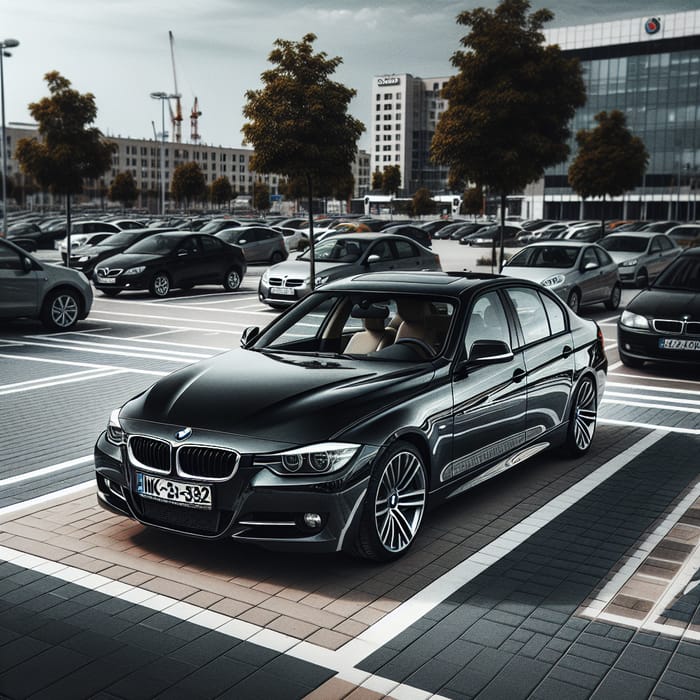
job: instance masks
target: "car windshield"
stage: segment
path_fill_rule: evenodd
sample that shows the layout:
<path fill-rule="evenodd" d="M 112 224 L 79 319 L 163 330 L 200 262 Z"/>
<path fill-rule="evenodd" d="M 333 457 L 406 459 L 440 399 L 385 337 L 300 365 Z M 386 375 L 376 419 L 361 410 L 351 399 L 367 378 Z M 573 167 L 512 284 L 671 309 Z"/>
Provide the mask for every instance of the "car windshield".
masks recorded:
<path fill-rule="evenodd" d="M 101 241 L 99 245 L 112 247 L 123 246 L 128 246 L 137 241 L 141 233 L 134 230 L 124 231 L 109 236 Z"/>
<path fill-rule="evenodd" d="M 314 261 L 321 262 L 353 263 L 358 261 L 362 254 L 367 250 L 369 243 L 367 240 L 330 237 L 317 243 L 314 247 Z M 310 260 L 310 250 L 299 256 L 299 260 Z"/>
<path fill-rule="evenodd" d="M 678 258 L 660 274 L 655 283 L 651 286 L 655 289 L 700 292 L 700 256 L 689 256 L 683 255 Z"/>
<path fill-rule="evenodd" d="M 603 239 L 599 244 L 610 252 L 622 252 L 641 253 L 645 251 L 648 243 L 648 239 L 640 237 L 630 236 L 621 236 L 615 235 Z"/>
<path fill-rule="evenodd" d="M 251 348 L 259 352 L 300 355 L 315 358 L 357 358 L 375 361 L 413 362 L 432 359 L 443 352 L 455 314 L 456 305 L 453 300 L 424 295 L 406 295 L 358 292 L 329 292 L 313 293 L 266 329 Z"/>
<path fill-rule="evenodd" d="M 178 246 L 182 243 L 183 239 L 179 236 L 173 237 L 161 234 L 155 234 L 144 239 L 132 245 L 124 252 L 133 253 L 139 253 L 161 255 L 170 253 Z"/>
<path fill-rule="evenodd" d="M 224 222 L 218 221 L 210 221 L 200 228 L 199 231 L 202 233 L 215 233 L 222 229 L 222 226 L 225 226 Z M 231 222 L 229 227 L 236 227 L 240 225 L 236 222 L 235 223 Z"/>
<path fill-rule="evenodd" d="M 580 247 L 554 246 L 533 246 L 524 249 L 511 258 L 507 264 L 510 267 L 525 267 L 565 269 L 572 268 L 575 264 L 580 251 Z"/>

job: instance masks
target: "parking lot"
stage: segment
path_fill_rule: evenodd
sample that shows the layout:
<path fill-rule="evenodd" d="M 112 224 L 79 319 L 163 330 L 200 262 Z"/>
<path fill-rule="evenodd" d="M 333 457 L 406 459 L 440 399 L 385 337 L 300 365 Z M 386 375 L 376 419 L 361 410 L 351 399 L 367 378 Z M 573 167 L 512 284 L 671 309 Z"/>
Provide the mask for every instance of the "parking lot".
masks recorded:
<path fill-rule="evenodd" d="M 318 557 L 271 553 L 231 542 L 201 543 L 149 530 L 99 509 L 94 493 L 92 449 L 112 410 L 168 372 L 236 346 L 245 327 L 265 325 L 279 313 L 259 303 L 255 290 L 264 266 L 251 266 L 239 291 L 206 286 L 155 300 L 143 292 L 108 298 L 97 293 L 91 315 L 72 332 L 49 334 L 33 321 L 6 323 L 0 332 L 0 640 L 0 697 L 277 697 L 355 698 L 698 697 L 700 691 L 700 474 L 696 450 L 700 445 L 700 372 L 652 366 L 636 371 L 620 365 L 616 348 L 616 313 L 597 306 L 582 310 L 603 328 L 610 367 L 594 446 L 586 457 L 571 461 L 546 452 L 432 512 L 413 549 L 397 563 L 377 565 L 339 555 Z M 445 269 L 474 270 L 481 251 L 449 241 L 433 241 Z M 622 307 L 636 291 L 623 290 Z"/>

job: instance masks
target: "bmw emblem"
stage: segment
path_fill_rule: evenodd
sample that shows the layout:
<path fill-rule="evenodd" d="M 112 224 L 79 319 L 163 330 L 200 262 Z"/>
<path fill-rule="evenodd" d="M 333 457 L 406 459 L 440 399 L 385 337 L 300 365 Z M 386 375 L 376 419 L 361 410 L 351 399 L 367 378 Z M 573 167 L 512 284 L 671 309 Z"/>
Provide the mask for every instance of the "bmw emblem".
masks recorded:
<path fill-rule="evenodd" d="M 659 18 L 650 18 L 645 21 L 644 29 L 646 33 L 650 35 L 655 34 L 659 32 L 661 27 L 661 23 Z"/>
<path fill-rule="evenodd" d="M 179 440 L 184 440 L 191 436 L 192 432 L 192 430 L 189 426 L 178 431 L 175 435 L 176 439 Z"/>

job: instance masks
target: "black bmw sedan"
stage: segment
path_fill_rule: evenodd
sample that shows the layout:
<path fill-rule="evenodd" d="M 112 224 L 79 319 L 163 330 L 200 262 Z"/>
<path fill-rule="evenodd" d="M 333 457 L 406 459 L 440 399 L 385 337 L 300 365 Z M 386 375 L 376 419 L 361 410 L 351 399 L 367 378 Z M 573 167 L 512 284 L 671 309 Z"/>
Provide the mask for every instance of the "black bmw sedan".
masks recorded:
<path fill-rule="evenodd" d="M 572 313 L 558 297 L 535 283 L 506 277 L 435 272 L 377 272 L 336 281 L 313 292 L 261 330 L 251 327 L 243 333 L 242 347 L 174 372 L 114 411 L 94 450 L 99 503 L 108 509 L 162 530 L 208 539 L 232 538 L 271 548 L 322 551 L 346 551 L 375 560 L 390 560 L 403 554 L 415 540 L 428 508 L 552 446 L 563 446 L 572 456 L 586 453 L 594 437 L 598 405 L 604 390 L 607 365 L 600 328 Z"/>
<path fill-rule="evenodd" d="M 697 366 L 700 361 L 700 248 L 686 249 L 661 273 L 650 287 L 642 291 L 627 305 L 618 322 L 618 341 L 620 360 L 627 366 L 640 369 L 645 361 L 650 361 Z"/>
<path fill-rule="evenodd" d="M 121 253 L 105 259 L 96 266 L 93 278 L 94 286 L 107 296 L 115 296 L 124 290 L 149 290 L 154 297 L 166 297 L 172 288 L 188 289 L 196 285 L 207 284 L 219 284 L 229 291 L 234 291 L 239 287 L 247 268 L 245 258 L 240 247 L 227 244 L 211 235 L 189 232 L 160 232 L 147 237 L 132 245 Z"/>

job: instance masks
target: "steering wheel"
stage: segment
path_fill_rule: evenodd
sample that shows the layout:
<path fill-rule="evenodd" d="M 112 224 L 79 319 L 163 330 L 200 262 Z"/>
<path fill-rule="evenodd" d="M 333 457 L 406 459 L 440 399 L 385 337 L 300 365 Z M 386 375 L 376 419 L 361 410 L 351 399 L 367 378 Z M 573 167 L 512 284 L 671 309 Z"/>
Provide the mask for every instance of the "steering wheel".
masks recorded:
<path fill-rule="evenodd" d="M 429 344 L 420 339 L 411 337 L 397 339 L 394 343 L 394 345 L 403 344 L 409 345 L 420 352 L 421 356 L 425 356 L 425 359 L 430 359 L 435 355 L 433 348 L 431 348 Z"/>

